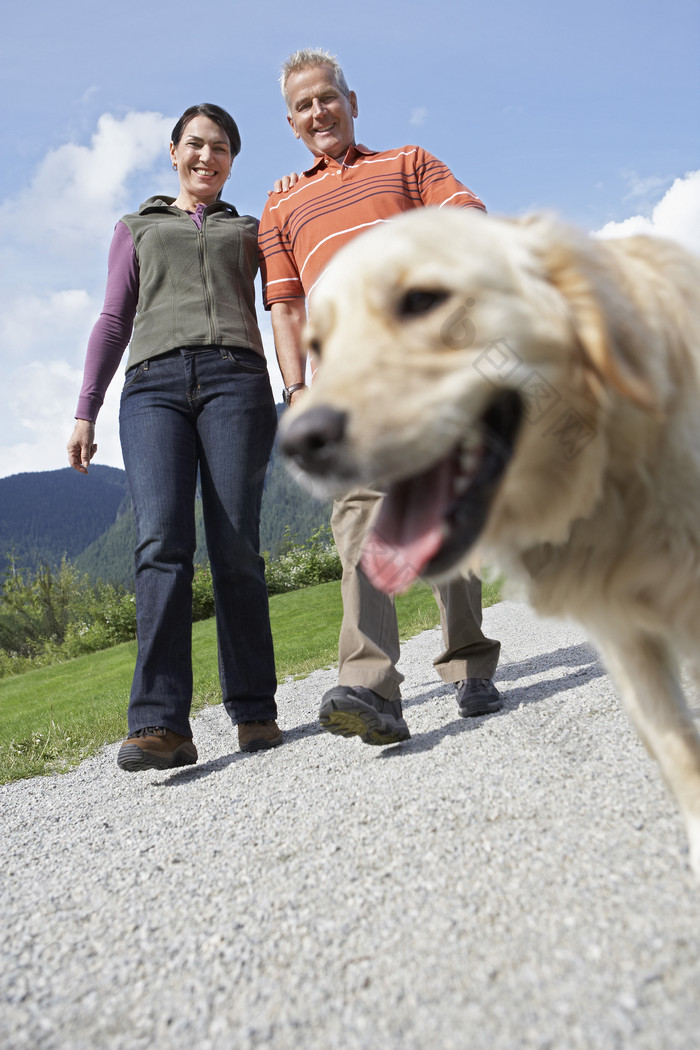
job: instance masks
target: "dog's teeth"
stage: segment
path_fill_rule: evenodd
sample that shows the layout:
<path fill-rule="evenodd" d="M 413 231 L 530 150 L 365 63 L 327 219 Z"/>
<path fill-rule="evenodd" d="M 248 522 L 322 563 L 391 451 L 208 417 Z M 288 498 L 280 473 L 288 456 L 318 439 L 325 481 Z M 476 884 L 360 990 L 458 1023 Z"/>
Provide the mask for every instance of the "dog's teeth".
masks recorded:
<path fill-rule="evenodd" d="M 454 486 L 454 496 L 460 497 L 465 494 L 469 487 L 471 479 L 463 474 L 459 474 L 455 479 Z"/>
<path fill-rule="evenodd" d="M 466 475 L 473 475 L 478 467 L 479 459 L 479 451 L 478 447 L 461 449 L 460 458 L 460 467 L 462 472 Z"/>

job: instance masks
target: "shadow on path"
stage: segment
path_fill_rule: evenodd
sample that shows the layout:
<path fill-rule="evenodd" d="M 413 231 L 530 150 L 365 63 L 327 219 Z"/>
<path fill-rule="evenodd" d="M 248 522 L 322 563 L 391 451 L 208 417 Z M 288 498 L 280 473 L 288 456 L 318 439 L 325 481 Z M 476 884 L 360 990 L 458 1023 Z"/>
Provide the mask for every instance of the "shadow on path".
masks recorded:
<path fill-rule="evenodd" d="M 190 766 L 181 768 L 173 772 L 165 779 L 152 782 L 152 786 L 163 787 L 176 786 L 183 783 L 191 783 L 217 772 L 221 772 L 235 762 L 246 760 L 255 760 L 262 752 L 242 752 L 238 750 L 231 753 Z M 319 724 L 315 722 L 310 722 L 284 730 L 284 740 L 281 746 L 286 747 L 304 737 L 321 735 L 322 731 Z"/>
<path fill-rule="evenodd" d="M 447 738 L 466 732 L 477 732 L 483 727 L 485 719 L 504 717 L 520 706 L 541 701 L 581 686 L 585 682 L 606 676 L 606 672 L 592 646 L 582 643 L 575 646 L 557 649 L 551 653 L 534 656 L 530 659 L 503 665 L 497 678 L 504 704 L 503 709 L 497 713 L 474 718 L 459 718 L 439 728 L 414 736 L 402 745 L 396 745 L 382 750 L 381 757 L 388 758 L 430 750 Z M 404 708 L 409 709 L 433 700 L 443 700 L 454 703 L 454 693 L 452 688 L 443 684 L 404 701 Z M 529 685 L 512 688 L 501 688 L 500 679 L 508 682 L 543 672 L 558 667 L 577 669 L 553 679 L 541 679 Z"/>
<path fill-rule="evenodd" d="M 456 705 L 454 686 L 444 683 L 425 683 L 425 691 L 403 700 L 404 711 L 432 701 L 445 703 L 448 721 L 439 728 L 412 736 L 410 740 L 399 744 L 376 748 L 378 758 L 385 759 L 410 755 L 430 750 L 446 739 L 467 732 L 477 732 L 483 727 L 485 719 L 504 717 L 519 706 L 537 702 L 580 686 L 586 680 L 604 677 L 606 673 L 593 647 L 585 642 L 512 663 L 503 663 L 499 668 L 497 683 L 501 689 L 504 705 L 501 711 L 494 714 L 473 718 L 455 717 Z M 244 753 L 237 751 L 199 764 L 177 770 L 162 780 L 153 781 L 153 786 L 168 787 L 196 781 L 227 768 L 234 762 L 257 758 L 256 753 Z M 284 748 L 310 736 L 326 735 L 317 722 L 312 721 L 285 730 Z M 528 685 L 503 689 L 500 684 L 539 674 L 557 667 L 577 669 L 554 679 L 539 680 Z"/>
<path fill-rule="evenodd" d="M 539 673 L 544 670 L 559 666 L 572 667 L 581 667 L 584 674 L 583 665 L 599 667 L 601 673 L 605 674 L 600 659 L 594 647 L 587 643 L 581 643 L 574 646 L 556 649 L 550 653 L 540 654 L 517 662 L 503 663 L 500 667 L 499 677 L 509 681 Z"/>

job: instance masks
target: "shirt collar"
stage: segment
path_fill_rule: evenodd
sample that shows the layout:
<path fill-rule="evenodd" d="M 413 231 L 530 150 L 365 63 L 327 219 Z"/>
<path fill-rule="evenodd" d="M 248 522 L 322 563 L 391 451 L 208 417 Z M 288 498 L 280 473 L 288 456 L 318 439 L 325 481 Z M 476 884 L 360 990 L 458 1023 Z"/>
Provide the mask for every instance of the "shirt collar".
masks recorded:
<path fill-rule="evenodd" d="M 145 214 L 151 211 L 165 210 L 167 209 L 176 212 L 180 209 L 173 208 L 176 197 L 161 195 L 152 197 L 141 204 L 139 210 L 139 214 Z M 221 199 L 207 206 L 202 205 L 202 215 L 205 211 L 209 214 L 216 211 L 227 211 L 234 216 L 238 218 L 239 214 L 233 205 Z"/>
<path fill-rule="evenodd" d="M 325 155 L 315 158 L 314 162 L 309 168 L 304 171 L 304 175 L 309 177 L 326 168 L 333 165 L 344 166 L 351 166 L 359 156 L 370 156 L 375 154 L 379 151 L 372 150 L 362 144 L 353 144 L 348 149 L 342 162 L 337 161 Z"/>

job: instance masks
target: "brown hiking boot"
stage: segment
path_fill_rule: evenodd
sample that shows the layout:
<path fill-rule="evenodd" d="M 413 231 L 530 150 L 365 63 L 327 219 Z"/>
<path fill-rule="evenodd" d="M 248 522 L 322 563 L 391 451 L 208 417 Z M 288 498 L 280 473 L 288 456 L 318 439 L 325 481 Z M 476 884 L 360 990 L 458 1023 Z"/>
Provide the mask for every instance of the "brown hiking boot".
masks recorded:
<path fill-rule="evenodd" d="M 274 719 L 247 721 L 238 724 L 238 735 L 240 750 L 246 752 L 252 752 L 275 747 L 281 744 L 283 739 L 283 734 Z"/>
<path fill-rule="evenodd" d="M 198 755 L 196 747 L 191 739 L 161 727 L 150 727 L 134 731 L 122 744 L 117 755 L 117 763 L 120 768 L 130 772 L 149 769 L 168 769 L 196 763 Z"/>

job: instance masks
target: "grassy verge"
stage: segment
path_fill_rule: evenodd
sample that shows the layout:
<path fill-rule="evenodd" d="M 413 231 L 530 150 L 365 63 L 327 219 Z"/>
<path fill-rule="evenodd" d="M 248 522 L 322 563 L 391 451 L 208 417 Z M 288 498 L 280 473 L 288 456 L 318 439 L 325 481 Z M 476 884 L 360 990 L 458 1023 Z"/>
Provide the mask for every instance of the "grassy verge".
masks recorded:
<path fill-rule="evenodd" d="M 125 733 L 129 692 L 136 652 L 136 643 L 128 643 L 97 653 L 0 681 L 0 783 L 67 769 Z M 278 676 L 281 681 L 289 675 L 305 675 L 318 668 L 334 665 L 337 658 L 337 642 L 342 613 L 339 583 L 335 582 L 271 597 L 270 606 Z M 193 628 L 194 710 L 220 701 L 214 619 L 196 623 Z M 429 587 L 418 586 L 396 600 L 402 640 L 438 625 L 438 612 Z M 500 599 L 500 586 L 497 582 L 484 584 L 483 604 L 487 607 Z"/>

